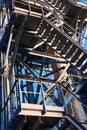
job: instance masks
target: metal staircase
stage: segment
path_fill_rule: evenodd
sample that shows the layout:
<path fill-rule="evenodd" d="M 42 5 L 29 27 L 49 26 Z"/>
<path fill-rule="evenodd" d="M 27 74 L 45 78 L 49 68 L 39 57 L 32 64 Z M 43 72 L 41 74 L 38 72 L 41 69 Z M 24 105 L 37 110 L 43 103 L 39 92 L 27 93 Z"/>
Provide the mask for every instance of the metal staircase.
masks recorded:
<path fill-rule="evenodd" d="M 2 79 L 3 82 L 6 81 L 6 87 L 10 86 L 9 88 L 9 92 L 4 102 L 3 110 L 9 110 L 8 104 L 12 105 L 14 103 L 14 109 L 13 107 L 12 112 L 13 129 L 19 130 L 19 129 L 23 130 L 28 129 L 32 130 L 50 128 L 54 127 L 62 118 L 66 118 L 65 124 L 58 129 L 62 130 L 67 128 L 67 123 L 71 128 L 72 126 L 71 130 L 80 129 L 85 130 L 85 128 L 81 125 L 72 117 L 66 117 L 66 109 L 64 109 L 65 102 L 68 98 L 72 99 L 73 96 L 81 102 L 83 106 L 87 106 L 82 102 L 80 101 L 76 94 L 81 95 L 79 91 L 79 86 L 82 88 L 85 82 L 81 85 L 75 85 L 76 88 L 75 91 L 70 91 L 70 85 L 69 83 L 65 86 L 62 85 L 66 82 L 64 81 L 69 82 L 68 78 L 70 77 L 65 74 L 69 68 L 69 67 L 73 68 L 80 74 L 80 78 L 87 79 L 87 51 L 81 46 L 79 41 L 82 36 L 82 28 L 84 28 L 87 23 L 85 19 L 87 16 L 87 6 L 82 6 L 80 2 L 67 0 L 10 0 L 5 2 L 6 10 L 10 16 L 8 24 L 6 22 L 5 31 L 0 42 L 0 48 L 2 52 L 5 52 L 5 61 L 3 65 L 3 69 L 1 74 L 5 76 L 5 80 Z M 58 62 L 59 58 L 63 59 L 66 65 L 54 70 L 53 67 L 50 73 L 49 67 L 52 59 Z M 63 70 L 57 80 L 55 76 L 50 80 L 49 75 L 53 74 L 54 76 L 55 72 L 60 72 L 60 70 Z M 56 53 L 57 56 L 49 54 L 49 49 Z M 57 99 L 55 95 L 53 90 L 58 91 L 58 96 Z M 45 104 L 49 101 L 52 106 L 48 106 Z M 47 66 L 47 74 L 44 76 L 43 74 L 46 70 Z M 38 84 L 37 88 L 35 89 L 34 83 Z M 79 80 L 76 84 L 81 83 L 79 78 Z M 13 77 L 12 81 L 8 80 Z M 66 99 L 67 92 L 69 95 Z M 64 76 L 67 77 L 63 81 Z M 14 86 L 11 86 L 14 81 Z M 15 104 L 13 101 L 14 98 Z"/>
<path fill-rule="evenodd" d="M 67 13 L 66 13 L 63 15 L 64 12 L 63 11 L 59 11 L 62 10 L 60 8 L 65 2 L 69 4 L 70 4 L 69 8 L 77 8 L 77 12 L 81 8 L 75 5 L 71 6 L 73 5 L 69 2 L 67 1 L 60 1 L 62 0 L 54 1 L 44 1 L 38 0 L 40 1 L 31 0 L 29 4 L 30 6 L 29 10 L 26 10 L 25 8 L 26 15 L 28 11 L 30 16 L 34 15 L 36 14 L 32 13 L 32 6 L 31 2 L 38 3 L 36 4 L 41 4 L 42 8 L 36 7 L 38 8 L 37 10 L 39 13 L 39 17 L 41 17 L 44 19 L 40 20 L 39 21 L 37 27 L 35 31 L 36 31 L 35 38 L 34 44 L 31 45 L 33 49 L 31 50 L 35 49 L 34 46 L 39 44 L 42 39 L 42 44 L 40 45 L 46 44 L 50 46 L 52 48 L 68 62 L 81 72 L 86 76 L 87 76 L 87 51 L 83 48 L 82 48 L 80 44 L 73 39 L 73 35 L 76 33 L 74 31 L 73 33 L 74 27 L 72 26 L 69 28 L 65 29 L 66 21 L 64 19 L 64 15 L 67 16 L 68 11 Z M 28 1 L 25 1 L 23 4 L 21 0 L 18 4 L 16 0 L 14 5 L 19 4 L 17 5 L 20 7 L 22 7 L 25 2 L 24 8 L 25 7 L 26 9 L 28 5 Z M 82 14 L 87 11 L 86 7 L 83 7 L 83 12 L 80 13 Z M 17 12 L 17 8 L 14 6 L 14 13 Z M 24 10 L 24 9 L 21 8 L 21 14 Z M 82 20 L 83 17 L 80 16 L 80 20 Z M 68 4 L 65 4 L 65 8 L 67 8 L 66 5 Z M 58 10 L 55 10 L 55 8 L 58 8 Z M 27 30 L 31 32 L 33 30 Z M 69 22 L 69 20 L 67 24 L 70 24 Z M 72 20 L 74 20 L 73 17 L 72 18 Z M 16 27 L 16 23 L 15 21 L 15 25 Z M 71 33 L 71 35 L 68 34 Z M 20 21 L 20 16 L 19 19 Z M 69 30 L 72 29 L 73 29 L 73 30 Z M 72 15 L 72 13 L 70 14 Z M 20 22 L 22 22 L 21 20 Z M 69 11 L 70 13 L 70 10 Z M 20 12 L 19 13 L 20 15 Z M 71 24 L 72 25 L 72 22 Z M 14 29 L 15 31 L 15 28 Z"/>
<path fill-rule="evenodd" d="M 86 76 L 87 74 L 87 64 L 86 60 L 87 56 L 87 51 L 82 48 L 79 44 L 80 43 L 77 43 L 72 39 L 64 32 L 62 34 L 61 30 L 58 30 L 60 29 L 56 27 L 55 24 L 51 23 L 48 19 L 45 19 L 46 21 L 47 22 L 43 22 L 42 26 L 39 31 L 38 34 L 39 35 L 41 35 L 44 41 L 44 37 L 46 40 L 47 44 L 55 50 L 57 50 L 55 51 L 59 54 L 65 59 L 69 62 L 79 70 Z M 50 28 L 51 31 L 52 32 L 48 33 Z M 47 26 L 49 22 L 49 24 L 51 25 Z M 43 34 L 40 33 L 44 32 Z M 46 24 L 46 28 L 45 26 Z M 53 27 L 54 25 L 54 29 Z M 45 32 L 44 31 L 45 29 Z"/>

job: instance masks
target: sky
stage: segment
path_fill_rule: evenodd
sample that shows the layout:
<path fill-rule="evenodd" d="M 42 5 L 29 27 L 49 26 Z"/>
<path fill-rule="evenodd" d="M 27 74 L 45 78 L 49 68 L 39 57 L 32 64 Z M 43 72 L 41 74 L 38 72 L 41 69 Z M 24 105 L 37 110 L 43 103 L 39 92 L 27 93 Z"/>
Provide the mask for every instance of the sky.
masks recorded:
<path fill-rule="evenodd" d="M 83 3 L 87 4 L 87 0 L 82 0 Z"/>
<path fill-rule="evenodd" d="M 87 51 L 87 38 L 84 43 L 84 47 Z M 83 0 L 81 1 L 87 5 L 87 0 Z M 87 24 L 85 28 L 87 31 Z M 87 33 L 86 35 L 86 39 L 87 37 Z"/>

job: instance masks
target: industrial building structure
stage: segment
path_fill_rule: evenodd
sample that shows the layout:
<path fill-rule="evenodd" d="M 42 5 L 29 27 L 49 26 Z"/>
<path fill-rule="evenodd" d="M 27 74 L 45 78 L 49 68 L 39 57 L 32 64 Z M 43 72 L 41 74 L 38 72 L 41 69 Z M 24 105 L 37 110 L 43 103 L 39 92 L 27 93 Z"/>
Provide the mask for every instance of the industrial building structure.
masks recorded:
<path fill-rule="evenodd" d="M 0 130 L 87 130 L 87 49 L 86 51 L 87 43 L 87 6 L 80 0 L 0 0 L 0 11 Z"/>

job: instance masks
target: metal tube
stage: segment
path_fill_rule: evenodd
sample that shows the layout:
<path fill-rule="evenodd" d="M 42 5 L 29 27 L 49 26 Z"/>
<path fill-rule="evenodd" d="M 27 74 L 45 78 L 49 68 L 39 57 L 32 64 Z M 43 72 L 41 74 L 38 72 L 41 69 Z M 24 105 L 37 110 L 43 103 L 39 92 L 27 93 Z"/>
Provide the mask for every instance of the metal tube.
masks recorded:
<path fill-rule="evenodd" d="M 78 130 L 86 130 L 79 122 L 69 115 L 65 116 L 65 118 L 69 120 Z"/>
<path fill-rule="evenodd" d="M 12 32 L 12 28 L 11 30 L 9 40 L 6 53 L 5 61 L 4 66 L 7 66 L 7 63 L 9 52 L 11 44 L 12 37 L 13 33 Z"/>
<path fill-rule="evenodd" d="M 43 86 L 41 82 L 40 83 L 42 91 L 42 95 L 43 103 L 43 113 L 41 114 L 45 114 L 47 110 L 46 111 L 46 107 L 45 96 Z"/>
<path fill-rule="evenodd" d="M 32 55 L 38 56 L 41 57 L 47 58 L 55 60 L 60 60 L 58 59 L 62 57 L 58 56 L 55 56 L 51 54 L 39 52 L 40 51 L 29 51 L 28 53 Z M 27 48 L 24 50 L 29 50 Z"/>

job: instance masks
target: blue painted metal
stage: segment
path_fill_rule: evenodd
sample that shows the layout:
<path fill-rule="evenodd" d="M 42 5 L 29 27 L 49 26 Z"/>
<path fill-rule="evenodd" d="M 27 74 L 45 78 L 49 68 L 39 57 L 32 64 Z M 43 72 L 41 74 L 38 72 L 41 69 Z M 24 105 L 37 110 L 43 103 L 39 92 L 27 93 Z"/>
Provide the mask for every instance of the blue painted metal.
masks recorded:
<path fill-rule="evenodd" d="M 69 1 L 51 1 L 35 1 L 39 4 L 30 4 L 30 8 L 26 8 L 29 6 L 27 4 L 23 5 L 25 1 L 16 1 L 14 5 L 20 7 L 21 4 L 21 9 L 25 7 L 25 9 L 31 9 L 34 14 L 33 15 L 29 14 L 31 10 L 28 10 L 27 17 L 25 15 L 26 11 L 21 13 L 21 10 L 15 13 L 15 9 L 10 10 L 9 16 L 10 14 L 10 19 L 8 23 L 5 28 L 5 31 L 2 38 L 0 42 L 0 48 L 3 52 L 3 55 L 5 55 L 7 48 L 8 41 L 10 32 L 13 27 L 13 36 L 11 42 L 11 48 L 8 54 L 8 69 L 3 64 L 3 69 L 2 74 L 6 74 L 2 77 L 3 81 L 3 84 L 0 79 L 1 87 L 2 83 L 4 88 L 3 87 L 4 105 L 2 110 L 4 117 L 4 130 L 13 130 L 15 126 L 14 125 L 19 116 L 18 114 L 21 110 L 21 103 L 28 104 L 38 104 L 43 105 L 45 115 L 46 111 L 46 106 L 65 106 L 65 111 L 66 109 L 70 112 L 66 107 L 70 102 L 74 95 L 75 98 L 77 93 L 80 96 L 84 95 L 84 92 L 81 93 L 80 89 L 82 89 L 81 78 L 87 78 L 87 73 L 85 67 L 86 67 L 85 60 L 87 55 L 87 51 L 86 51 L 72 38 L 75 32 L 76 27 L 76 23 L 77 13 L 72 11 L 73 7 L 76 11 L 76 7 L 78 9 L 77 12 L 84 11 L 85 14 L 86 9 L 80 10 L 80 8 L 72 5 Z M 47 53 L 48 47 L 52 48 L 64 58 L 65 60 L 61 62 L 62 63 L 66 63 L 68 62 L 75 67 L 70 66 L 68 70 L 72 71 L 67 71 L 68 75 L 65 74 L 60 81 L 58 81 L 54 75 L 58 71 L 67 67 L 53 68 L 52 66 L 53 64 L 61 63 L 59 61 L 53 61 L 47 58 L 36 56 L 31 55 L 27 53 L 26 49 L 24 50 L 20 50 L 20 47 L 24 48 L 28 48 L 32 51 L 36 46 L 36 51 L 41 51 Z M 70 117 L 67 117 L 73 125 L 79 129 L 85 129 L 78 122 Z M 69 76 L 75 71 L 79 79 L 75 80 L 74 76 L 72 76 L 74 79 L 71 84 L 69 81 L 71 77 Z M 74 84 L 74 80 L 77 83 L 75 91 L 71 89 Z M 11 4 L 9 1 L 5 1 L 8 10 Z M 17 76 L 25 78 L 23 79 L 18 79 Z M 75 50 L 76 57 L 72 55 Z M 82 103 L 81 98 L 76 98 Z M 63 5 L 65 9 L 61 13 Z M 50 81 L 48 82 L 40 82 L 44 80 Z M 49 73 L 50 68 L 54 70 Z M 69 16 L 70 12 L 72 13 L 73 16 Z M 65 23 L 61 24 L 61 19 Z M 5 61 L 6 56 L 2 56 Z M 9 120 L 9 114 L 10 113 L 11 117 Z M 70 4 L 70 8 L 66 9 Z M 20 35 L 17 35 L 18 31 L 19 31 Z M 81 22 L 82 20 L 82 13 L 81 15 Z M 63 80 L 64 76 L 67 77 Z M 30 127 L 25 125 L 26 128 Z M 73 22 L 71 24 L 71 18 Z M 20 27 L 22 27 L 20 31 L 19 30 Z M 40 45 L 37 48 L 36 45 Z M 32 77 L 32 81 L 28 81 L 31 79 Z M 36 79 L 39 82 L 35 82 Z M 41 15 L 42 16 L 38 16 L 38 14 Z M 57 19 L 59 15 L 59 20 Z M 9 86 L 7 85 L 9 81 Z M 84 107 L 87 105 L 85 103 Z M 53 84 L 50 82 L 53 81 Z M 80 70 L 80 66 L 82 67 Z M 77 71 L 81 71 L 81 73 Z M 1 97 L 2 99 L 2 95 L 0 95 Z M 84 54 L 85 55 L 79 55 Z M 86 113 L 86 107 L 85 110 Z M 2 94 L 1 90 L 0 91 Z M 29 124 L 30 125 L 33 123 Z"/>

